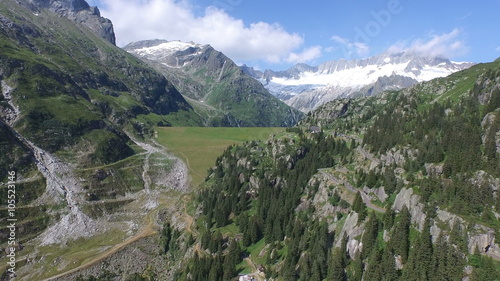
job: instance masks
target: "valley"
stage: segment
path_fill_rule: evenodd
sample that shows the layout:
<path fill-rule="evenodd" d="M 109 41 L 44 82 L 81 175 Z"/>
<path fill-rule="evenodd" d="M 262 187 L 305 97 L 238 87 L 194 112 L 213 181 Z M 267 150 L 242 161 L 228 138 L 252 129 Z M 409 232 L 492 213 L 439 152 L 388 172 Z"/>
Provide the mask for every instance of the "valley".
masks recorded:
<path fill-rule="evenodd" d="M 208 127 L 164 127 L 162 128 L 156 128 L 157 135 L 156 140 L 165 147 L 172 153 L 183 160 L 188 167 L 192 186 L 196 187 L 204 181 L 207 175 L 207 170 L 213 166 L 217 159 L 227 147 L 254 140 L 264 141 L 272 134 L 278 135 L 284 133 L 284 128 L 272 127 L 267 128 L 251 127 L 241 128 L 227 127 L 223 128 L 219 127 L 212 128 Z"/>
<path fill-rule="evenodd" d="M 486 63 L 457 62 L 435 54 L 398 49 L 365 58 L 316 62 L 317 66 L 299 63 L 285 71 L 259 70 L 240 65 L 209 44 L 156 39 L 133 42 L 118 48 L 112 22 L 83 0 L 2 0 L 0 6 L 0 195 L 4 203 L 15 184 L 15 204 L 0 204 L 0 281 L 223 281 L 250 278 L 277 281 L 380 281 L 454 280 L 471 281 L 500 281 L 500 59 Z M 300 56 L 291 52 L 288 58 L 269 57 L 290 63 Z M 279 28 L 258 23 L 248 28 Z M 206 10 L 212 14 L 224 15 L 224 11 Z"/>

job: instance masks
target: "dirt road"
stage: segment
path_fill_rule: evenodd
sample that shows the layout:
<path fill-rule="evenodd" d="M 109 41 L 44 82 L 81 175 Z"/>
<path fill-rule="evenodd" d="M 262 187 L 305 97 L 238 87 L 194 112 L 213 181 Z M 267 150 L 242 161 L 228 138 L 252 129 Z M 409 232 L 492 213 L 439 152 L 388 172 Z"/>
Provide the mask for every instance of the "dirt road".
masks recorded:
<path fill-rule="evenodd" d="M 341 179 L 337 178 L 331 174 L 324 171 L 320 171 L 320 173 L 327 177 L 330 180 L 337 184 L 340 184 L 345 186 L 349 191 L 354 192 L 354 193 L 359 192 L 361 196 L 363 201 L 366 205 L 369 208 L 379 212 L 385 213 L 386 211 L 385 209 L 376 205 L 371 202 L 371 200 L 367 194 L 361 189 L 353 187 L 349 182 Z"/>

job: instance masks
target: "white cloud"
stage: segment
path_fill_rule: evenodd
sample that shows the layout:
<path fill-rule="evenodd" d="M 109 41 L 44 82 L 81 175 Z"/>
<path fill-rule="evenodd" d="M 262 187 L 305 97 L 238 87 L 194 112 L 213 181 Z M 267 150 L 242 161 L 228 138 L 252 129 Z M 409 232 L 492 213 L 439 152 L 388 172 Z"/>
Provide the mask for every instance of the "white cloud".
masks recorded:
<path fill-rule="evenodd" d="M 194 8 L 190 6 L 189 2 L 173 0 L 148 0 L 144 1 L 138 0 L 103 0 L 104 5 L 102 9 L 102 15 L 112 20 L 117 38 L 117 45 L 122 46 L 130 42 L 151 39 L 160 39 L 190 41 L 203 44 L 210 44 L 216 49 L 224 53 L 234 60 L 242 61 L 251 60 L 264 60 L 268 62 L 277 63 L 285 61 L 297 61 L 318 57 L 318 47 L 309 48 L 298 54 L 294 53 L 301 48 L 304 42 L 304 38 L 296 33 L 288 33 L 281 25 L 261 22 L 246 24 L 241 20 L 232 17 L 222 10 L 212 7 L 207 8 L 201 16 L 197 16 Z"/>
<path fill-rule="evenodd" d="M 331 39 L 335 42 L 341 45 L 342 46 L 340 46 L 343 51 L 346 58 L 351 58 L 354 53 L 356 56 L 363 57 L 368 55 L 370 50 L 368 45 L 364 43 L 356 42 L 351 42 L 349 39 L 338 36 L 333 36 Z"/>
<path fill-rule="evenodd" d="M 302 52 L 298 53 L 293 53 L 295 52 L 290 53 L 287 59 L 286 58 L 286 62 L 293 63 L 309 62 L 322 56 L 322 47 L 320 46 L 314 46 L 304 49 Z"/>
<path fill-rule="evenodd" d="M 464 42 L 465 41 L 460 40 L 461 33 L 462 33 L 460 29 L 455 29 L 450 32 L 438 35 L 434 34 L 431 35 L 426 38 L 421 38 L 414 40 L 410 43 L 407 41 L 401 41 L 395 44 L 388 49 L 389 52 L 400 52 L 402 51 L 413 52 L 419 55 L 433 57 L 438 57 L 451 58 L 460 56 L 465 54 L 468 52 L 468 48 Z"/>
<path fill-rule="evenodd" d="M 495 50 L 499 52 L 500 52 L 500 46 L 495 49 Z"/>

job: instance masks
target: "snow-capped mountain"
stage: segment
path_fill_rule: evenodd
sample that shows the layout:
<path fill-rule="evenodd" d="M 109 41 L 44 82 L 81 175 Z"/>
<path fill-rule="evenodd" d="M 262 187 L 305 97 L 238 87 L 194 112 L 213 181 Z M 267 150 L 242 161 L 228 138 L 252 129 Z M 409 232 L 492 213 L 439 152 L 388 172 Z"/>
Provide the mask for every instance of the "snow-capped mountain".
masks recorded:
<path fill-rule="evenodd" d="M 394 54 L 384 53 L 366 59 L 350 60 L 342 59 L 323 63 L 316 67 L 300 64 L 294 66 L 286 71 L 277 72 L 269 70 L 263 72 L 253 71 L 245 66 L 241 69 L 260 81 L 270 92 L 290 105 L 305 112 L 312 110 L 323 104 L 336 98 L 357 95 L 373 95 L 388 90 L 394 90 L 409 87 L 419 82 L 431 80 L 435 78 L 448 76 L 453 73 L 470 67 L 474 63 L 464 62 L 453 62 L 447 59 L 439 58 L 426 58 L 410 53 L 402 52 Z"/>
<path fill-rule="evenodd" d="M 293 109 L 271 94 L 265 89 L 263 85 L 247 74 L 229 58 L 209 45 L 203 45 L 192 42 L 171 41 L 163 40 L 148 40 L 131 43 L 124 47 L 125 50 L 141 59 L 162 73 L 196 109 L 198 114 L 203 118 L 206 125 L 213 126 L 290 126 L 296 123 L 302 115 L 300 111 Z"/>
<path fill-rule="evenodd" d="M 211 46 L 207 45 L 203 45 L 192 42 L 171 41 L 161 40 L 144 40 L 146 41 L 133 42 L 123 48 L 139 57 L 158 62 L 167 67 L 172 68 L 181 68 L 184 66 L 195 57 L 201 54 Z"/>

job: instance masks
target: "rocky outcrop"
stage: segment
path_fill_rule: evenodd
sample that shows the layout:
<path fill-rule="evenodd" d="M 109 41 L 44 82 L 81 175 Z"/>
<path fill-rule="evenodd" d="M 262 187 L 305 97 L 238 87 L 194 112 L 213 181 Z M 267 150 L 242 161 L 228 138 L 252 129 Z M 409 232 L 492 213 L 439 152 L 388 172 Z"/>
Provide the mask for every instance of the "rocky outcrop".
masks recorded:
<path fill-rule="evenodd" d="M 376 197 L 376 199 L 380 200 L 381 202 L 385 202 L 385 201 L 388 197 L 388 196 L 385 191 L 385 189 L 383 186 L 376 188 L 369 188 L 368 186 L 364 186 L 363 191 L 365 193 L 370 195 L 373 194 L 372 198 L 373 197 L 377 196 Z"/>
<path fill-rule="evenodd" d="M 496 112 L 491 112 L 487 114 L 486 115 L 483 119 L 481 123 L 481 126 L 485 132 L 496 129 L 495 128 L 495 123 L 498 124 L 498 118 L 500 118 L 500 115 L 497 110 Z M 497 153 L 500 153 L 500 130 L 497 130 L 493 135 Z M 487 137 L 487 133 L 486 133 L 482 135 L 482 141 L 484 145 L 486 142 Z"/>
<path fill-rule="evenodd" d="M 470 253 L 474 253 L 476 250 L 483 254 L 491 257 L 496 260 L 500 260 L 500 248 L 498 244 L 495 240 L 495 230 L 485 226 L 476 224 L 473 229 L 469 230 L 468 235 L 469 236 L 468 243 L 468 249 Z"/>
<path fill-rule="evenodd" d="M 406 161 L 406 157 L 401 149 L 397 149 L 393 148 L 389 150 L 388 149 L 387 153 L 380 156 L 381 161 L 384 162 L 386 166 L 392 165 L 394 164 L 399 167 L 403 167 Z"/>
<path fill-rule="evenodd" d="M 3 100 L 7 103 L 8 106 L 4 106 L 0 103 L 0 118 L 5 121 L 5 123 L 11 126 L 17 121 L 19 116 L 20 116 L 20 111 L 18 106 L 14 104 L 12 98 L 12 94 L 13 88 L 9 86 L 6 82 L 2 80 L 1 83 L 1 91 L 3 96 Z"/>
<path fill-rule="evenodd" d="M 397 195 L 394 202 L 392 209 L 398 212 L 401 211 L 405 205 L 406 205 L 411 215 L 411 219 L 412 223 L 416 225 L 417 229 L 422 230 L 425 222 L 426 216 L 423 211 L 424 205 L 420 201 L 420 196 L 413 193 L 413 189 L 409 188 L 410 189 L 403 188 Z"/>
<path fill-rule="evenodd" d="M 354 258 L 356 252 L 362 250 L 362 243 L 355 238 L 361 236 L 364 230 L 364 224 L 358 224 L 358 214 L 352 211 L 347 217 L 341 231 L 337 237 L 342 237 L 346 234 L 348 238 L 348 243 L 347 243 L 349 255 Z M 343 239 L 338 239 L 335 246 L 340 248 L 340 244 Z"/>

